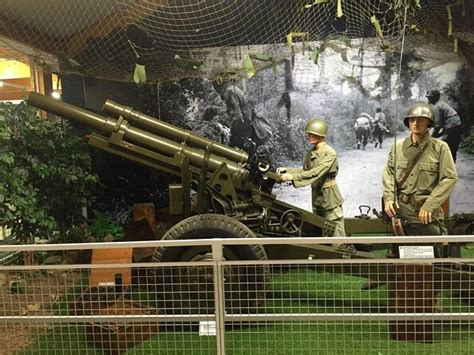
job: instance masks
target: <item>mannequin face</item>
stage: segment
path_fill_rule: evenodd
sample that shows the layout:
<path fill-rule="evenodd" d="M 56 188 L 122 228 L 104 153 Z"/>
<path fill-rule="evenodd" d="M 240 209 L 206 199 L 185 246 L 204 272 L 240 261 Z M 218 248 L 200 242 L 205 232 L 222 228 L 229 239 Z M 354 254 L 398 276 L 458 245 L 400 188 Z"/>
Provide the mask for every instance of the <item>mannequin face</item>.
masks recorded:
<path fill-rule="evenodd" d="M 307 142 L 314 145 L 320 144 L 319 143 L 324 141 L 325 139 L 324 137 L 309 133 L 307 133 L 306 136 Z"/>
<path fill-rule="evenodd" d="M 409 127 L 410 131 L 415 135 L 420 136 L 425 134 L 429 127 L 429 121 L 427 118 L 423 117 L 411 117 L 408 119 Z"/>

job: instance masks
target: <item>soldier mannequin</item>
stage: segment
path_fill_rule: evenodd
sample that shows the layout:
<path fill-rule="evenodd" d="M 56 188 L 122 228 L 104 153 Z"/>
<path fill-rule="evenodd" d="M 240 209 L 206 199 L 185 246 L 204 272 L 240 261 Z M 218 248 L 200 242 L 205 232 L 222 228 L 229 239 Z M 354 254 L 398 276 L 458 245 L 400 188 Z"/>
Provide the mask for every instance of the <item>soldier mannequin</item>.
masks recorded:
<path fill-rule="evenodd" d="M 451 151 L 454 162 L 456 162 L 457 152 L 462 136 L 462 132 L 461 119 L 455 110 L 447 103 L 441 100 L 440 99 L 440 92 L 437 90 L 430 90 L 426 96 L 430 104 L 432 104 L 436 114 L 436 123 L 434 126 L 433 137 L 441 139 L 447 143 Z"/>
<path fill-rule="evenodd" d="M 334 233 L 330 235 L 322 235 L 325 237 L 345 237 L 344 223 L 342 206 L 343 200 L 335 179 L 338 172 L 338 165 L 337 156 L 335 150 L 324 141 L 328 131 L 328 126 L 326 122 L 318 118 L 315 118 L 308 121 L 305 128 L 306 138 L 308 142 L 314 146 L 306 154 L 303 168 L 280 168 L 276 170 L 281 176 L 282 181 L 292 181 L 295 188 L 311 185 L 312 189 L 312 204 L 314 213 L 335 223 L 336 227 Z"/>
<path fill-rule="evenodd" d="M 385 166 L 383 177 L 383 193 L 385 204 L 384 208 L 389 217 L 397 215 L 402 218 L 406 235 L 446 235 L 447 231 L 443 221 L 444 215 L 441 206 L 453 190 L 458 178 L 452 155 L 448 146 L 445 142 L 430 136 L 429 130 L 435 123 L 435 114 L 430 104 L 418 103 L 411 106 L 403 122 L 410 130 L 412 135 L 396 142 L 392 147 Z M 397 185 L 403 179 L 411 162 L 426 145 L 428 145 L 402 186 L 398 186 L 397 203 L 395 203 L 393 194 L 395 190 L 394 182 L 395 168 Z M 393 160 L 396 155 L 396 162 Z"/>

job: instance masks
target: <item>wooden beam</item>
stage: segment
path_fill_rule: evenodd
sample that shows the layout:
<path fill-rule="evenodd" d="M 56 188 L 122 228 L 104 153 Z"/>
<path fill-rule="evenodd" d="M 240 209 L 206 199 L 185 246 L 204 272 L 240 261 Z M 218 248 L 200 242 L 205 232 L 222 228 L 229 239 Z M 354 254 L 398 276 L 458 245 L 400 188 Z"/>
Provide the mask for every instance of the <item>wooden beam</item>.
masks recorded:
<path fill-rule="evenodd" d="M 0 86 L 0 101 L 7 100 L 23 100 L 27 96 L 29 92 L 33 91 L 33 86 L 31 78 L 22 78 L 18 79 L 10 79 L 0 80 L 2 82 L 2 86 Z"/>
<path fill-rule="evenodd" d="M 69 39 L 66 52 L 69 57 L 73 58 L 84 48 L 91 39 L 103 38 L 110 34 L 113 30 L 123 28 L 132 23 L 138 22 L 145 17 L 150 15 L 159 7 L 168 5 L 169 1 L 167 0 L 159 0 L 152 2 L 148 0 L 138 0 L 133 5 L 136 10 L 134 11 L 130 11 L 131 5 L 125 5 L 109 16 L 96 22 L 85 30 L 74 35 Z"/>

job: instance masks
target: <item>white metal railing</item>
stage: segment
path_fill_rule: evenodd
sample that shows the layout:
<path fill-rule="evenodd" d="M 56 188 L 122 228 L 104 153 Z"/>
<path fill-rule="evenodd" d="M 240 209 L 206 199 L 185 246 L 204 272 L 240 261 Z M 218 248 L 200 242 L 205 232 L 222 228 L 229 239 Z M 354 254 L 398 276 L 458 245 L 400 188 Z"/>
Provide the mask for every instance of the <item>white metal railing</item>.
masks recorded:
<path fill-rule="evenodd" d="M 435 353 L 439 350 L 445 353 L 474 353 L 474 336 L 471 332 L 474 316 L 471 295 L 474 301 L 474 270 L 472 277 L 470 264 L 474 264 L 474 258 L 398 259 L 320 259 L 284 260 L 226 260 L 224 248 L 237 245 L 300 245 L 350 243 L 386 244 L 395 242 L 391 237 L 339 238 L 202 239 L 194 240 L 0 246 L 0 252 L 25 251 L 61 251 L 156 247 L 211 247 L 212 257 L 207 261 L 193 261 L 52 265 L 0 265 L 0 280 L 4 280 L 0 310 L 0 326 L 4 325 L 8 333 L 28 329 L 28 339 L 22 348 L 3 347 L 6 353 L 83 353 L 90 351 L 145 353 L 214 353 L 221 354 L 314 353 L 305 346 L 307 337 L 317 338 L 312 346 L 318 346 L 321 353 L 390 353 Z M 106 287 L 90 287 L 89 278 L 92 270 L 130 269 L 134 279 L 130 285 L 113 284 Z M 397 237 L 397 243 L 410 244 L 424 243 L 473 242 L 474 236 Z M 361 290 L 361 272 L 370 279 L 384 279 L 380 287 L 367 291 Z M 398 268 L 418 264 L 423 270 L 402 272 Z M 396 337 L 406 337 L 408 332 L 415 333 L 415 341 L 408 342 Z M 418 295 L 403 288 L 406 283 L 418 289 Z M 402 302 L 409 311 L 400 311 L 395 302 Z M 280 344 L 278 339 L 288 339 L 286 343 Z M 263 271 L 266 275 L 264 280 L 259 276 Z"/>

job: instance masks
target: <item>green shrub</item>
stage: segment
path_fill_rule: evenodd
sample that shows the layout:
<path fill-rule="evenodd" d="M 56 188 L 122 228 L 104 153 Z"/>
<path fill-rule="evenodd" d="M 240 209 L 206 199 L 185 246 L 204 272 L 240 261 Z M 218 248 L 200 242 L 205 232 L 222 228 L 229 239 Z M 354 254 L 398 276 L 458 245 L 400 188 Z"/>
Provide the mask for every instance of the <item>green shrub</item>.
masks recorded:
<path fill-rule="evenodd" d="M 86 231 L 87 235 L 92 238 L 96 241 L 102 241 L 107 240 L 107 236 L 112 236 L 114 240 L 119 240 L 123 238 L 123 228 L 112 220 L 113 219 L 105 214 L 103 214 L 96 210 L 93 210 L 93 218 L 92 223 L 87 226 Z"/>
<path fill-rule="evenodd" d="M 61 241 L 70 227 L 80 222 L 82 218 L 81 208 L 92 204 L 94 189 L 97 179 L 91 172 L 91 163 L 84 139 L 77 134 L 66 122 L 49 120 L 38 117 L 37 110 L 24 103 L 18 105 L 8 104 L 0 104 L 0 225 L 11 228 L 12 237 L 22 243 L 31 243 L 35 238 L 50 239 L 59 234 Z"/>

